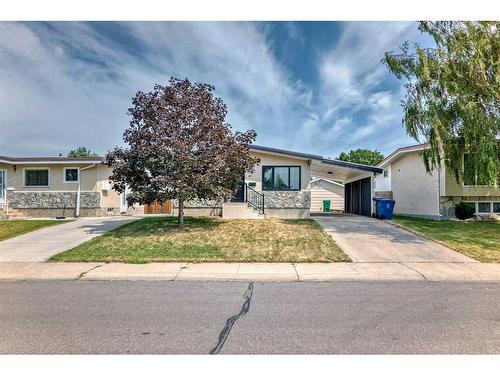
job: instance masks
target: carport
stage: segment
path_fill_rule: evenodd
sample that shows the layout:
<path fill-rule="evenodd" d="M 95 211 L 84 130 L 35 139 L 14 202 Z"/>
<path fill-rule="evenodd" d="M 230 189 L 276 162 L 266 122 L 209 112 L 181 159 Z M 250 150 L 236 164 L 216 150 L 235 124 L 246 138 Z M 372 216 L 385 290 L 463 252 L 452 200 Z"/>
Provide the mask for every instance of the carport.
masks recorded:
<path fill-rule="evenodd" d="M 330 159 L 321 159 L 311 159 L 311 176 L 337 181 L 344 184 L 344 201 L 345 212 L 348 213 L 366 216 L 372 216 L 373 208 L 372 198 L 374 195 L 374 178 L 376 174 L 381 174 L 383 170 L 377 167 Z"/>

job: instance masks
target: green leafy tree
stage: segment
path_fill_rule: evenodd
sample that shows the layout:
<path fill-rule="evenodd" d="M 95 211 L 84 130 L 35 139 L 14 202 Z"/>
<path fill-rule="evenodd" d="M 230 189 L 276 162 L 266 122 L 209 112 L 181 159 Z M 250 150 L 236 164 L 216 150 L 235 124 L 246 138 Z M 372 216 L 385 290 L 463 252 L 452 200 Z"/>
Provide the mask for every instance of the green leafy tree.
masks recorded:
<path fill-rule="evenodd" d="M 88 157 L 89 158 L 98 156 L 98 154 L 85 147 L 81 146 L 74 150 L 72 150 L 68 153 L 68 157 L 77 158 L 84 158 Z"/>
<path fill-rule="evenodd" d="M 375 165 L 379 163 L 384 159 L 384 155 L 380 153 L 380 152 L 376 150 L 374 151 L 366 149 L 357 149 L 349 151 L 349 153 L 341 152 L 337 158 L 337 160 L 346 161 L 361 164 L 371 165 Z"/>
<path fill-rule="evenodd" d="M 383 61 L 388 68 L 397 78 L 405 80 L 406 95 L 402 103 L 404 111 L 403 123 L 409 135 L 419 142 L 428 142 L 431 148 L 422 155 L 428 172 L 444 161 L 446 166 L 455 176 L 458 181 L 463 180 L 462 154 L 469 154 L 468 162 L 469 168 L 477 176 L 476 181 L 495 183 L 500 173 L 500 146 L 498 137 L 500 133 L 500 22 L 420 22 L 419 30 L 430 35 L 435 41 L 435 48 L 424 48 L 415 43 L 412 49 L 407 41 L 401 47 L 401 53 L 386 52 Z"/>

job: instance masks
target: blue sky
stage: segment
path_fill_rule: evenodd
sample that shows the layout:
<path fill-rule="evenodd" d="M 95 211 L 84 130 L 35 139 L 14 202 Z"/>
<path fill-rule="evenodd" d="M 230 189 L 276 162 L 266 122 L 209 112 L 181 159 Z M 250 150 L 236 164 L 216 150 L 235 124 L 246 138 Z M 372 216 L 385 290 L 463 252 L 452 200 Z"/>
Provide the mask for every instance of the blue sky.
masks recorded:
<path fill-rule="evenodd" d="M 136 91 L 151 89 L 155 83 L 165 84 L 171 75 L 212 84 L 228 106 L 228 120 L 236 130 L 256 129 L 258 135 L 256 144 L 336 157 L 339 152 L 357 148 L 377 149 L 386 154 L 398 147 L 415 143 L 406 136 L 402 124 L 400 102 L 404 95 L 402 82 L 391 76 L 380 61 L 385 51 L 395 50 L 406 40 L 430 44 L 417 29 L 416 22 L 175 22 L 10 23 L 0 21 L 0 155 L 57 155 L 82 145 L 102 153 L 122 143 L 121 136 L 129 121 L 126 112 Z"/>

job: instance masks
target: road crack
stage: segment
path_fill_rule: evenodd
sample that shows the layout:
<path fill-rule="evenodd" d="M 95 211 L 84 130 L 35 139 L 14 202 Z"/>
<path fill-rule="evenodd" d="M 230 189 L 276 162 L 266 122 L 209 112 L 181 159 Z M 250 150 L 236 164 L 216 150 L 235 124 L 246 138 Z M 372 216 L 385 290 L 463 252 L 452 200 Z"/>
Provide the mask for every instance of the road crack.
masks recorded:
<path fill-rule="evenodd" d="M 88 270 L 81 273 L 80 274 L 76 280 L 80 280 L 88 273 L 96 269 L 101 267 L 103 265 L 97 265 L 93 267 Z"/>
<path fill-rule="evenodd" d="M 239 313 L 230 317 L 226 322 L 226 323 L 219 335 L 218 342 L 216 346 L 210 351 L 210 354 L 218 354 L 222 348 L 226 341 L 228 337 L 235 322 L 249 311 L 252 297 L 253 295 L 253 282 L 250 282 L 246 290 L 243 295 L 243 297 L 245 300 Z"/>

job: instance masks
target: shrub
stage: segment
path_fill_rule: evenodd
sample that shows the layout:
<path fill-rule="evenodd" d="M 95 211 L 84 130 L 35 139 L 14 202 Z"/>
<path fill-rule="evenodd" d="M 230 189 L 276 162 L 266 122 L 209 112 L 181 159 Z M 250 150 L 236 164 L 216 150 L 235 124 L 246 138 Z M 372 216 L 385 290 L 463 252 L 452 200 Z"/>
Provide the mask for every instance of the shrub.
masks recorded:
<path fill-rule="evenodd" d="M 460 204 L 455 205 L 455 215 L 458 219 L 463 220 L 468 219 L 473 217 L 475 210 L 474 204 L 463 202 L 458 203 Z"/>

